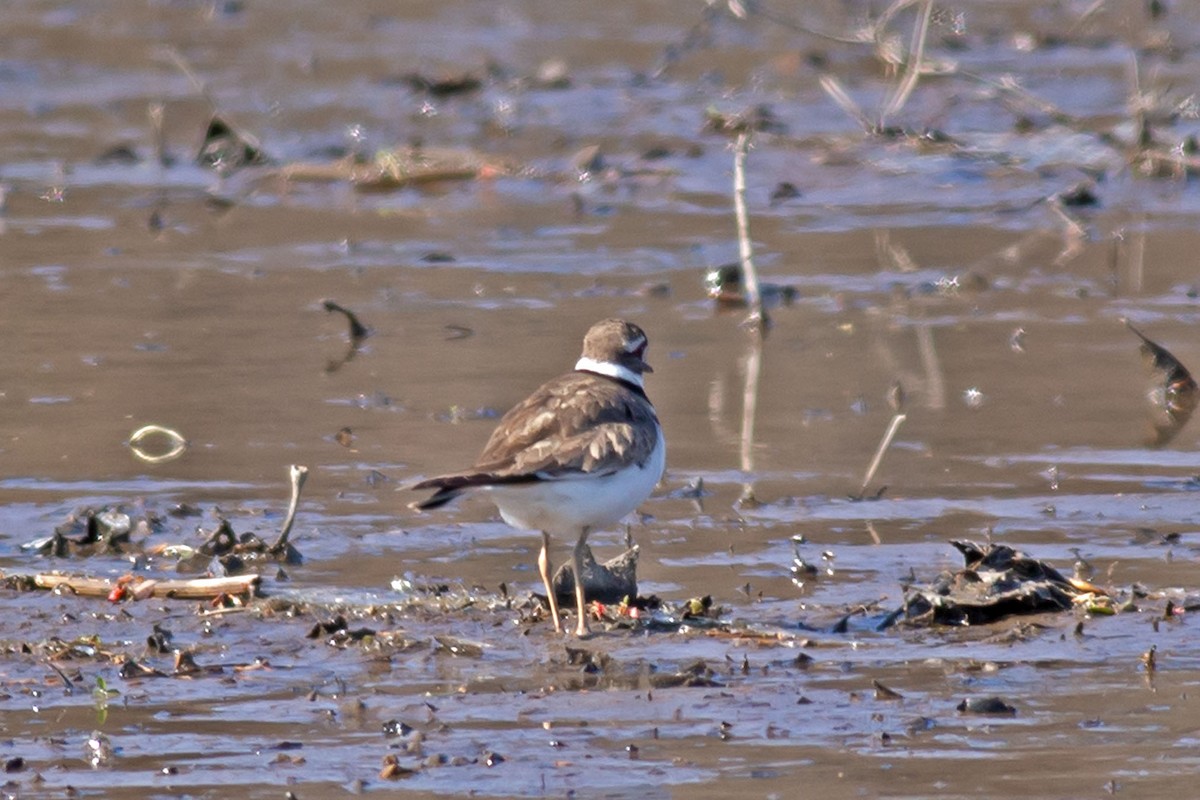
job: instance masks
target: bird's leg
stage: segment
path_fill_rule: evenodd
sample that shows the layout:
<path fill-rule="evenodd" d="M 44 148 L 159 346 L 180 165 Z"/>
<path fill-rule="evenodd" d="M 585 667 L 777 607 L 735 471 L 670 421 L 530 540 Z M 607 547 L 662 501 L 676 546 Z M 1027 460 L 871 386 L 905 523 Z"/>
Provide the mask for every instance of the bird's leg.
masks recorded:
<path fill-rule="evenodd" d="M 539 572 L 546 590 L 552 616 L 555 632 L 560 634 L 562 630 L 555 591 L 552 584 L 550 572 L 550 564 L 548 552 L 549 544 L 549 534 L 542 530 L 542 545 L 538 559 Z"/>
<path fill-rule="evenodd" d="M 590 529 L 584 526 L 573 550 L 572 563 L 574 578 L 574 585 L 577 608 L 577 616 L 576 637 L 583 638 L 589 636 L 590 632 L 586 611 L 583 574 L 583 554 L 587 537 Z"/>

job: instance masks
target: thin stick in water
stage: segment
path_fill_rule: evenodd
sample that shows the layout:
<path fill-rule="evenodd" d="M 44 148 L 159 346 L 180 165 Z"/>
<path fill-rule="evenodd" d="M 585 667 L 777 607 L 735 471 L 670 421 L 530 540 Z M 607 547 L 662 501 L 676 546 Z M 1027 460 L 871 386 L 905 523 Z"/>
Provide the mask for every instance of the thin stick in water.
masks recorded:
<path fill-rule="evenodd" d="M 906 420 L 906 415 L 902 413 L 897 413 L 893 417 L 889 426 L 883 437 L 867 470 L 859 494 L 859 498 L 864 495 L 867 487 L 878 468 L 887 449 L 890 445 L 899 427 Z"/>
<path fill-rule="evenodd" d="M 745 130 L 738 134 L 735 146 L 734 169 L 734 203 L 739 245 L 739 255 L 746 288 L 747 302 L 751 312 L 746 322 L 753 328 L 757 328 L 760 334 L 765 334 L 770 322 L 763 305 L 759 281 L 753 259 L 753 254 L 746 203 L 745 159 L 748 151 L 750 134 Z"/>
<path fill-rule="evenodd" d="M 276 540 L 269 548 L 269 553 L 276 554 L 285 552 L 288 546 L 288 538 L 293 525 L 299 502 L 302 488 L 307 477 L 308 467 L 299 465 L 291 465 L 288 470 L 291 483 L 291 498 L 287 514 L 279 535 Z"/>
<path fill-rule="evenodd" d="M 889 116 L 899 111 L 908 101 L 920 78 L 930 20 L 933 8 L 932 0 L 924 0 L 913 30 L 912 38 L 906 60 L 906 70 L 880 115 L 879 128 L 883 129 Z"/>

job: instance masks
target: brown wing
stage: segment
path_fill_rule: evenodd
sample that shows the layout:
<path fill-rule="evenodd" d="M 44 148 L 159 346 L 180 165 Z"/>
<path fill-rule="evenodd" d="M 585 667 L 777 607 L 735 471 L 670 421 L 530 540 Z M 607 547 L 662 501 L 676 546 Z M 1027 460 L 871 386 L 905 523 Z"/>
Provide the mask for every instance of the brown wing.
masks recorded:
<path fill-rule="evenodd" d="M 416 505 L 423 510 L 443 505 L 471 486 L 515 483 L 585 474 L 603 474 L 614 470 L 628 459 L 640 464 L 650 457 L 657 442 L 656 424 L 656 416 L 648 399 L 618 382 L 586 373 L 569 373 L 547 383 L 504 415 L 473 468 L 428 479 L 411 488 L 439 490 L 430 498 Z"/>
<path fill-rule="evenodd" d="M 571 373 L 547 383 L 505 415 L 480 455 L 473 471 L 492 474 L 500 478 L 565 476 L 572 473 L 603 473 L 615 470 L 620 463 L 642 463 L 651 455 L 657 440 L 654 409 L 646 398 L 616 381 L 584 373 Z"/>

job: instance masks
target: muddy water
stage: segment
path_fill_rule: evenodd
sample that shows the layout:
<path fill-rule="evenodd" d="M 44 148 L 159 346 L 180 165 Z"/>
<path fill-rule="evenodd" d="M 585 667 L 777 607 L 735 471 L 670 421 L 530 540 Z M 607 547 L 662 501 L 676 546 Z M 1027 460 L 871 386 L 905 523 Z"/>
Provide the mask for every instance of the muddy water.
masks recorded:
<path fill-rule="evenodd" d="M 1 568 L 7 576 L 60 569 L 100 577 L 173 574 L 173 560 L 114 554 L 52 559 L 27 548 L 83 507 L 122 505 L 137 515 L 191 503 L 203 517 L 168 517 L 145 544 L 199 544 L 221 511 L 239 530 L 274 536 L 287 501 L 287 464 L 310 467 L 294 538 L 303 565 L 257 565 L 273 603 L 226 613 L 171 599 L 121 603 L 5 588 L 0 596 L 0 747 L 20 796 L 174 796 L 321 797 L 352 791 L 632 797 L 798 796 L 940 798 L 1188 795 L 1196 768 L 1195 708 L 1200 654 L 1187 614 L 1158 620 L 1195 585 L 1197 429 L 1185 425 L 1166 446 L 1152 447 L 1146 371 L 1125 317 L 1192 366 L 1199 363 L 1196 187 L 1184 177 L 1143 177 L 1129 162 L 1135 60 L 1148 123 L 1166 152 L 1195 132 L 1196 11 L 1178 3 L 1156 18 L 1139 2 L 1084 8 L 964 2 L 935 10 L 926 55 L 949 74 L 925 77 L 887 124 L 944 132 L 952 141 L 868 135 L 817 86 L 818 60 L 873 120 L 897 80 L 855 36 L 879 9 L 835 2 L 737 18 L 688 4 L 501 3 L 225 4 L 17 2 L 6 7 L 0 62 L 0 248 Z M 651 335 L 651 392 L 669 437 L 669 474 L 629 530 L 642 549 L 641 591 L 675 602 L 710 594 L 738 636 L 612 630 L 584 644 L 605 667 L 587 672 L 545 622 L 528 621 L 536 537 L 507 529 L 483 501 L 416 516 L 405 483 L 471 461 L 502 410 L 573 361 L 586 326 L 610 314 L 636 319 Z M 1100 619 L 1067 613 L 962 630 L 874 630 L 905 590 L 959 563 L 947 539 L 990 535 L 1068 570 L 1080 558 L 1116 593 L 1141 586 L 1140 610 Z M 738 327 L 742 313 L 715 313 L 700 283 L 706 269 L 736 258 L 729 139 L 703 129 L 706 108 L 725 113 L 767 106 L 778 126 L 757 136 L 747 164 L 751 225 L 763 279 L 797 288 L 760 351 Z M 276 167 L 416 142 L 483 153 L 501 174 L 385 193 L 279 179 Z M 272 163 L 222 177 L 193 164 L 212 105 L 259 138 Z M 149 422 L 174 427 L 190 442 L 184 457 L 160 465 L 137 461 L 125 440 Z M 172 657 L 144 644 L 156 624 L 207 670 L 184 677 L 122 678 L 125 656 L 172 673 Z M 860 502 L 862 475 L 892 415 L 886 396 L 896 381 L 906 390 L 905 423 Z M 479 75 L 480 90 L 446 97 L 414 89 L 406 75 Z M 322 310 L 323 297 L 353 308 L 374 331 L 350 357 L 345 321 Z M 310 631 L 340 613 L 375 635 L 347 643 Z M 1017 707 L 1015 717 L 960 714 L 961 700 L 996 695 Z M 1099 204 L 1059 207 L 1046 199 L 1091 179 Z M 157 159 L 148 108 L 162 105 L 166 164 Z M 904 46 L 915 18 L 905 11 L 881 29 Z M 671 679 L 701 660 L 712 672 L 700 687 Z M 824 571 L 796 584 L 790 566 L 799 553 Z M 620 549 L 623 530 L 592 537 L 601 556 Z M 414 772 L 390 781 L 378 777 L 387 754 Z M 581 174 L 579 152 L 596 144 L 603 160 Z M 751 441 L 745 415 L 747 387 L 756 387 Z M 94 731 L 110 748 L 92 765 Z M 800 196 L 770 199 L 785 180 Z M 1157 670 L 1139 660 L 1154 645 Z"/>

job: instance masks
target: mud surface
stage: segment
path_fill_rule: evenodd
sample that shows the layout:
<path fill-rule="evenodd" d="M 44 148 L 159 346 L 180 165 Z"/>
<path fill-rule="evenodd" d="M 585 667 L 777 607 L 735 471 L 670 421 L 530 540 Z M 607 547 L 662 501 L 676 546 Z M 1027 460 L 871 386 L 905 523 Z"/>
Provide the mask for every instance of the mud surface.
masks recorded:
<path fill-rule="evenodd" d="M 919 9 L 824 2 L 716 7 L 694 2 L 53 3 L 9 2 L 0 36 L 0 412 L 0 568 L 7 578 L 60 570 L 93 577 L 180 577 L 169 545 L 200 546 L 221 517 L 269 542 L 283 521 L 289 463 L 310 468 L 292 539 L 304 562 L 252 561 L 267 598 L 245 607 L 161 598 L 118 602 L 6 585 L 0 592 L 0 743 L 9 794 L 26 796 L 302 798 L 375 791 L 486 796 L 775 797 L 892 798 L 1189 796 L 1196 780 L 1200 647 L 1189 611 L 1198 568 L 1196 426 L 1156 434 L 1148 370 L 1125 318 L 1188 365 L 1200 364 L 1200 206 L 1193 171 L 1200 16 L 1189 3 L 955 2 L 932 10 L 916 88 L 896 101 Z M 533 601 L 537 536 L 508 529 L 482 499 L 417 516 L 405 484 L 471 462 L 502 411 L 573 361 L 588 324 L 611 314 L 635 319 L 651 336 L 649 389 L 669 439 L 668 476 L 629 531 L 641 549 L 640 590 L 676 610 L 711 595 L 713 619 L 615 626 L 582 643 L 556 636 Z M 1108 589 L 1124 606 L 1112 616 L 1078 609 L 973 627 L 879 627 L 907 590 L 963 563 L 948 540 L 992 537 Z M 704 272 L 737 258 L 729 137 L 716 117 L 746 113 L 756 130 L 746 169 L 751 227 L 762 280 L 796 289 L 761 348 L 705 295 Z M 128 545 L 49 555 L 34 545 L 88 506 L 152 520 Z M 394 167 L 359 185 L 335 166 L 414 146 L 454 150 L 467 166 L 430 182 Z M 214 110 L 262 149 L 247 165 L 220 151 L 215 169 L 195 162 Z M 126 441 L 143 424 L 170 426 L 189 442 L 179 459 L 141 462 Z M 886 398 L 899 381 L 907 417 L 868 487 L 862 477 L 894 413 Z M 327 297 L 356 312 L 372 330 L 355 348 Z M 623 529 L 591 537 L 601 559 L 622 550 Z M 866 121 L 820 86 L 821 74 L 833 77 Z"/>

